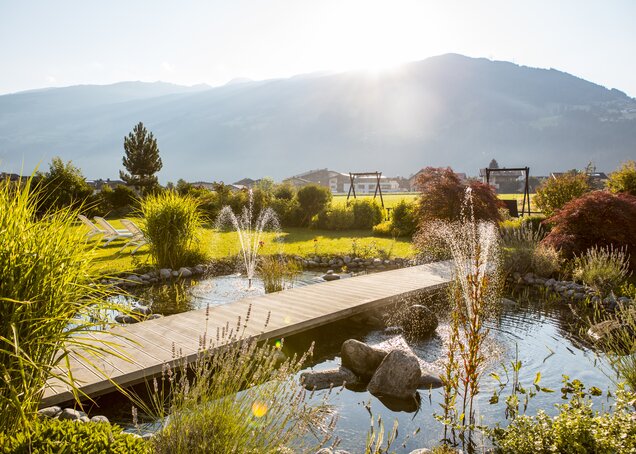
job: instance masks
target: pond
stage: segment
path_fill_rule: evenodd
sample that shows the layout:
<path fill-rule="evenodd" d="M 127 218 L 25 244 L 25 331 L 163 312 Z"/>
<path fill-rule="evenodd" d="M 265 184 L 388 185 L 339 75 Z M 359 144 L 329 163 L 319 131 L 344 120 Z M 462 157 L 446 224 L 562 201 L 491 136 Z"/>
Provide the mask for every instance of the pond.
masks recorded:
<path fill-rule="evenodd" d="M 563 373 L 578 379 L 588 386 L 595 386 L 605 391 L 612 385 L 608 367 L 601 367 L 605 361 L 587 345 L 579 335 L 581 327 L 568 307 L 557 303 L 517 302 L 507 300 L 487 323 L 490 333 L 486 348 L 488 358 L 487 369 L 482 380 L 482 390 L 477 399 L 478 414 L 484 424 L 506 423 L 504 416 L 504 398 L 510 390 L 504 391 L 498 405 L 488 404 L 497 383 L 488 374 L 493 371 L 504 378 L 503 364 L 509 365 L 517 355 L 522 364 L 520 379 L 521 385 L 532 385 L 537 373 L 541 373 L 541 386 L 555 389 L 555 393 L 540 393 L 530 401 L 527 413 L 532 415 L 540 408 L 551 414 L 556 413 L 554 405 L 562 402 L 560 390 Z M 433 417 L 441 412 L 442 392 L 438 389 L 420 391 L 420 407 L 416 410 L 384 403 L 364 390 L 333 390 L 328 398 L 338 417 L 335 433 L 341 440 L 340 447 L 357 453 L 364 445 L 370 422 L 368 407 L 375 418 L 381 416 L 387 431 L 396 419 L 399 425 L 399 436 L 392 447 L 397 452 L 407 453 L 416 448 L 436 446 L 443 437 L 443 425 Z M 315 346 L 313 361 L 305 370 L 322 370 L 338 367 L 340 363 L 340 347 L 345 340 L 352 338 L 371 344 L 387 342 L 405 342 L 401 335 L 391 334 L 383 329 L 373 329 L 348 319 L 319 328 L 285 339 L 284 352 L 289 355 L 306 351 L 314 340 Z M 167 314 L 230 302 L 246 296 L 245 279 L 235 275 L 202 280 L 195 285 L 163 286 L 163 290 L 147 289 L 142 297 L 144 301 L 155 298 L 151 305 L 156 312 Z M 448 332 L 448 325 L 441 321 L 434 336 L 427 339 L 408 342 L 409 347 L 423 360 L 441 368 L 445 353 L 445 338 Z M 130 427 L 130 405 L 108 396 L 98 400 L 100 413 L 125 426 Z M 296 286 L 322 282 L 321 273 L 306 272 L 298 279 Z M 248 291 L 249 296 L 263 292 L 261 284 L 255 282 L 255 289 Z M 318 403 L 327 391 L 316 391 L 314 398 Z M 599 406 L 607 402 L 607 397 L 597 397 L 594 402 Z"/>

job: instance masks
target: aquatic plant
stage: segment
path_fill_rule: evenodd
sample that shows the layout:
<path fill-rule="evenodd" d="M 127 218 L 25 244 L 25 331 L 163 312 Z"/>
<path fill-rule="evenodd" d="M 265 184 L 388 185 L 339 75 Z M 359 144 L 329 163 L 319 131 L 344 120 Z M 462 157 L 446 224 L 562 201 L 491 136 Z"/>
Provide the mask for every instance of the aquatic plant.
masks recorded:
<path fill-rule="evenodd" d="M 75 227 L 78 211 L 67 207 L 51 211 L 43 218 L 36 217 L 38 202 L 42 194 L 33 188 L 31 179 L 19 186 L 8 182 L 0 182 L 0 305 L 2 313 L 0 321 L 0 432 L 10 433 L 29 424 L 33 420 L 48 380 L 55 377 L 68 385 L 79 396 L 71 374 L 65 367 L 71 349 L 80 352 L 102 354 L 107 350 L 87 340 L 86 332 L 107 323 L 106 313 L 107 309 L 120 310 L 119 306 L 106 300 L 110 291 L 100 283 L 100 276 L 93 275 L 93 247 L 86 244 L 84 232 Z"/>
<path fill-rule="evenodd" d="M 243 207 L 240 217 L 233 212 L 231 207 L 227 206 L 222 208 L 216 222 L 217 229 L 220 229 L 229 223 L 235 229 L 239 239 L 241 250 L 241 255 L 245 268 L 248 281 L 248 286 L 251 287 L 252 281 L 255 274 L 259 253 L 263 239 L 263 232 L 268 228 L 279 231 L 279 223 L 275 212 L 270 208 L 266 208 L 262 210 L 256 215 L 253 211 L 253 193 L 250 189 L 249 194 L 249 203 Z"/>
<path fill-rule="evenodd" d="M 491 308 L 498 302 L 501 286 L 501 281 L 499 261 L 499 237 L 496 225 L 492 222 L 476 220 L 472 211 L 472 191 L 467 188 L 462 215 L 459 221 L 451 222 L 438 221 L 431 230 L 444 242 L 451 252 L 454 268 L 454 279 L 450 289 L 453 304 L 450 327 L 450 346 L 443 379 L 444 383 L 443 422 L 454 432 L 458 429 L 460 441 L 467 446 L 471 445 L 472 432 L 476 424 L 476 410 L 474 406 L 474 398 L 479 392 L 479 383 L 485 359 L 482 347 L 488 333 L 483 323 Z"/>
<path fill-rule="evenodd" d="M 295 279 L 300 273 L 302 269 L 300 265 L 293 259 L 286 259 L 282 256 L 265 256 L 261 258 L 259 265 L 259 274 L 263 281 L 266 293 L 270 293 L 280 291 L 293 285 Z"/>

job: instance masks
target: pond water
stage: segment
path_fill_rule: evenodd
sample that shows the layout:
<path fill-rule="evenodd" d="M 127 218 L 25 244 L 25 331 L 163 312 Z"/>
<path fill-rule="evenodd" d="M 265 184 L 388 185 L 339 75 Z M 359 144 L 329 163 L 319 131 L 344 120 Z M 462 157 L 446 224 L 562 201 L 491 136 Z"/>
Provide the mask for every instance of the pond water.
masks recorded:
<path fill-rule="evenodd" d="M 532 385 L 538 371 L 542 374 L 541 386 L 554 389 L 555 393 L 540 393 L 530 401 L 527 413 L 532 415 L 540 408 L 551 414 L 556 412 L 554 405 L 562 402 L 560 390 L 563 373 L 580 380 L 588 387 L 595 386 L 605 391 L 611 387 L 612 381 L 605 374 L 610 372 L 603 360 L 579 336 L 581 327 L 567 306 L 554 303 L 520 302 L 507 301 L 487 323 L 490 333 L 486 348 L 488 361 L 477 400 L 478 413 L 485 424 L 506 423 L 504 416 L 504 401 L 509 389 L 503 392 L 499 404 L 491 406 L 488 402 L 497 384 L 488 374 L 493 371 L 504 378 L 503 364 L 509 365 L 517 355 L 522 364 L 519 378 L 522 385 Z M 364 445 L 370 422 L 368 407 L 375 418 L 381 416 L 387 431 L 396 419 L 399 425 L 399 434 L 392 448 L 397 452 L 407 453 L 416 448 L 436 446 L 443 437 L 443 426 L 433 416 L 441 412 L 442 392 L 438 389 L 420 391 L 420 406 L 417 410 L 393 403 L 384 403 L 364 390 L 345 389 L 331 392 L 328 400 L 338 415 L 335 435 L 341 439 L 340 448 L 359 453 Z M 384 329 L 371 329 L 350 319 L 324 326 L 286 339 L 283 347 L 286 354 L 305 352 L 315 340 L 314 356 L 312 362 L 305 370 L 322 370 L 338 367 L 340 363 L 340 347 L 345 340 L 352 338 L 371 344 L 387 342 L 406 342 L 397 334 L 388 334 Z M 237 275 L 203 280 L 195 285 L 164 286 L 160 289 L 146 290 L 141 299 L 151 303 L 155 312 L 170 314 L 229 302 L 246 296 L 245 280 Z M 427 339 L 407 342 L 410 348 L 425 361 L 440 367 L 445 355 L 445 339 L 449 326 L 442 321 L 433 337 Z M 100 413 L 125 426 L 130 426 L 130 405 L 119 399 L 106 396 L 98 400 Z M 321 273 L 306 272 L 300 277 L 295 286 L 322 282 Z M 263 293 L 262 284 L 256 283 L 248 295 Z M 607 397 L 596 397 L 595 406 L 608 405 Z M 316 391 L 314 398 L 318 403 L 327 391 Z"/>

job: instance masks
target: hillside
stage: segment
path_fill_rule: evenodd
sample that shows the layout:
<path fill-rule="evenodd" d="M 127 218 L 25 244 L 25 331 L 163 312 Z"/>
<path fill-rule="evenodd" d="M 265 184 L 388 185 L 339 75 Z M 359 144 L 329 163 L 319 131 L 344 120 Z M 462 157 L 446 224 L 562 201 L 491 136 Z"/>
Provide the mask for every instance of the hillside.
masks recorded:
<path fill-rule="evenodd" d="M 584 166 L 592 160 L 600 170 L 612 170 L 620 161 L 636 157 L 636 101 L 617 90 L 611 90 L 560 71 L 529 68 L 508 63 L 449 54 L 408 64 L 389 72 L 376 74 L 353 72 L 334 74 L 321 73 L 284 79 L 255 82 L 239 80 L 221 87 L 184 87 L 163 83 L 126 82 L 107 86 L 80 86 L 32 91 L 0 96 L 0 171 L 31 171 L 38 163 L 45 168 L 53 155 L 73 160 L 88 178 L 117 177 L 123 153 L 123 138 L 138 121 L 143 121 L 158 139 L 165 167 L 159 175 L 162 182 L 179 179 L 234 181 L 245 176 L 258 177 L 268 175 L 278 179 L 312 168 L 327 167 L 343 171 L 381 170 L 386 174 L 407 176 L 425 165 L 446 165 L 473 175 L 495 157 L 502 166 L 530 166 L 532 175 Z"/>

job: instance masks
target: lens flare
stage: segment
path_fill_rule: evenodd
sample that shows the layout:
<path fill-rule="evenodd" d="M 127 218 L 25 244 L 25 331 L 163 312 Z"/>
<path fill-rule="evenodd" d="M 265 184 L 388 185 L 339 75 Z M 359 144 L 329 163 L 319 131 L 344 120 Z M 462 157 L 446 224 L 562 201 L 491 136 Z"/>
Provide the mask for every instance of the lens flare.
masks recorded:
<path fill-rule="evenodd" d="M 264 417 L 268 410 L 267 404 L 260 402 L 257 401 L 253 403 L 252 408 L 252 412 L 255 417 L 259 418 Z"/>
<path fill-rule="evenodd" d="M 282 344 L 281 340 L 276 340 L 275 342 L 275 346 L 277 349 L 281 349 L 282 348 Z"/>

